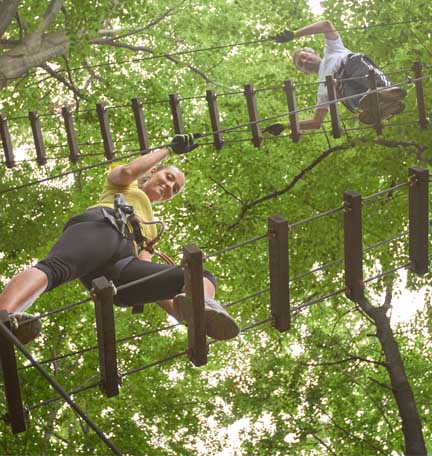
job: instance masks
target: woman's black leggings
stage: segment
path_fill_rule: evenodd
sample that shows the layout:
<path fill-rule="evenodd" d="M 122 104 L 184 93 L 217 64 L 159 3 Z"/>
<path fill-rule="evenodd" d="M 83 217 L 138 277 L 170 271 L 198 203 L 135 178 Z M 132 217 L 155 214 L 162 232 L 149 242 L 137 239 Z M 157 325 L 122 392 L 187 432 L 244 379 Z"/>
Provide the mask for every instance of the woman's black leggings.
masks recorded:
<path fill-rule="evenodd" d="M 182 268 L 144 261 L 137 259 L 132 241 L 124 237 L 105 216 L 102 209 L 98 207 L 90 209 L 73 217 L 68 221 L 60 238 L 55 244 L 45 259 L 39 262 L 34 266 L 45 273 L 48 278 L 47 291 L 71 280 L 79 278 L 89 290 L 94 278 L 104 276 L 118 286 L 140 279 L 164 270 L 168 271 L 142 283 L 130 287 L 119 292 L 116 298 L 116 304 L 122 306 L 133 306 L 172 298 L 182 290 L 184 283 L 184 276 Z M 209 271 L 205 270 L 203 275 L 216 286 L 216 279 Z M 112 209 L 103 208 L 112 215 Z"/>

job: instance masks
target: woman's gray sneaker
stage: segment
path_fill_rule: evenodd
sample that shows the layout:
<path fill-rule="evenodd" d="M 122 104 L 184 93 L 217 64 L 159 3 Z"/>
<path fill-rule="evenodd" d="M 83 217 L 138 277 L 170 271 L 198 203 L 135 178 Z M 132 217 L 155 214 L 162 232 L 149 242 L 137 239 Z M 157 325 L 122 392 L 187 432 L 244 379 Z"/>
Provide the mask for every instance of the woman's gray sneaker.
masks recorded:
<path fill-rule="evenodd" d="M 206 322 L 206 334 L 210 337 L 216 340 L 225 340 L 234 338 L 240 333 L 240 329 L 237 323 L 217 300 L 209 298 L 205 298 L 204 303 L 204 307 Z M 192 320 L 192 312 L 193 314 L 192 303 L 186 297 L 184 294 L 179 294 L 174 299 L 177 304 L 180 316 L 180 320 L 184 320 L 188 325 Z"/>

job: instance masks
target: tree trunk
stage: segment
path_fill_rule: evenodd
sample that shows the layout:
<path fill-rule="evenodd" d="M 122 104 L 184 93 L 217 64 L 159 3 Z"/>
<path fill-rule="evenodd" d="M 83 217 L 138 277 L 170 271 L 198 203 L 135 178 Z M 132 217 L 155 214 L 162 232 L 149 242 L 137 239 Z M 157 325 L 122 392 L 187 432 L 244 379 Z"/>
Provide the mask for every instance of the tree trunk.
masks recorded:
<path fill-rule="evenodd" d="M 405 454 L 409 456 L 426 456 L 427 452 L 423 435 L 421 421 L 417 409 L 416 401 L 406 374 L 398 345 L 390 325 L 390 320 L 387 315 L 388 306 L 374 307 L 370 305 L 366 298 L 358 303 L 362 308 L 374 321 L 377 328 L 377 336 L 383 349 L 385 355 L 386 367 L 390 378 L 392 390 L 398 409 L 401 419 L 405 445 Z"/>
<path fill-rule="evenodd" d="M 63 31 L 59 31 L 45 34 L 35 32 L 26 36 L 22 43 L 0 56 L 0 88 L 6 86 L 8 81 L 3 79 L 18 78 L 32 68 L 42 64 L 51 59 L 58 57 L 67 53 L 70 44 L 69 39 Z"/>

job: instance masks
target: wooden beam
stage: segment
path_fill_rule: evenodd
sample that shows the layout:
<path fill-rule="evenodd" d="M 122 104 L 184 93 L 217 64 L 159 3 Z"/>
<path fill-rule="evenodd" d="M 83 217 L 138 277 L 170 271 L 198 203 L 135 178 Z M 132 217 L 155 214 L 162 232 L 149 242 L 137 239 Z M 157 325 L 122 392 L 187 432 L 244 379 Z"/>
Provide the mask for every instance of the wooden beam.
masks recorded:
<path fill-rule="evenodd" d="M 426 114 L 423 85 L 422 74 L 422 65 L 419 61 L 415 61 L 413 65 L 414 76 L 417 80 L 415 81 L 417 104 L 419 118 L 419 122 L 420 128 L 424 129 L 428 128 L 429 121 Z"/>
<path fill-rule="evenodd" d="M 355 192 L 346 191 L 344 194 L 344 248 L 345 272 L 346 296 L 353 301 L 356 302 L 364 297 L 364 288 L 362 262 L 362 219 L 361 210 L 362 204 L 361 195 Z"/>
<path fill-rule="evenodd" d="M 287 101 L 289 113 L 289 123 L 291 132 L 290 136 L 291 136 L 293 142 L 298 142 L 300 139 L 300 132 L 298 116 L 297 109 L 296 97 L 295 92 L 295 86 L 290 79 L 284 82 L 284 90 L 286 94 Z"/>
<path fill-rule="evenodd" d="M 222 149 L 224 142 L 223 135 L 221 131 L 221 127 L 219 113 L 215 91 L 211 90 L 206 90 L 206 98 L 208 105 L 211 124 L 213 135 L 214 143 L 214 147 L 218 150 Z"/>
<path fill-rule="evenodd" d="M 141 100 L 138 98 L 134 98 L 131 100 L 131 104 L 134 115 L 136 126 L 137 133 L 141 151 L 143 153 L 149 149 L 150 147 L 147 128 L 145 119 L 144 112 Z"/>
<path fill-rule="evenodd" d="M 175 134 L 183 134 L 184 132 L 184 126 L 182 114 L 180 108 L 180 100 L 178 94 L 174 93 L 169 95 L 169 101 L 171 109 L 172 116 Z"/>
<path fill-rule="evenodd" d="M 195 245 L 191 244 L 183 247 L 183 259 L 182 263 L 184 271 L 186 297 L 192 302 L 192 323 L 188 325 L 188 335 L 189 357 L 195 366 L 199 366 L 207 364 L 208 347 L 206 341 L 206 327 L 204 307 L 203 272 L 203 256 L 201 250 Z"/>
<path fill-rule="evenodd" d="M 12 431 L 15 434 L 26 431 L 25 413 L 22 401 L 14 345 L 0 331 L 0 357 L 7 407 L 7 414 L 6 421 L 11 425 Z M 9 315 L 7 311 L 2 310 L 0 313 L 0 324 L 8 331 L 10 331 L 10 326 Z"/>
<path fill-rule="evenodd" d="M 289 282 L 288 236 L 289 226 L 287 220 L 277 215 L 272 215 L 268 220 L 269 246 L 269 264 L 270 286 L 270 300 L 273 325 L 278 331 L 286 331 L 290 329 L 291 324 L 290 307 Z"/>
<path fill-rule="evenodd" d="M 119 394 L 119 378 L 117 364 L 116 341 L 114 313 L 113 290 L 113 285 L 104 277 L 100 277 L 92 280 L 92 297 L 95 303 L 95 308 L 99 354 L 99 361 L 101 381 L 101 387 L 108 398 Z"/>
<path fill-rule="evenodd" d="M 39 166 L 44 166 L 47 162 L 45 148 L 42 133 L 40 122 L 40 118 L 37 111 L 29 111 L 29 117 L 37 155 L 37 162 Z"/>
<path fill-rule="evenodd" d="M 335 81 L 333 75 L 327 75 L 326 78 L 326 84 L 329 102 L 334 102 L 329 105 L 332 127 L 332 133 L 334 138 L 341 138 L 341 131 L 340 127 L 338 111 L 336 102 L 337 98 L 335 86 Z"/>
<path fill-rule="evenodd" d="M 97 117 L 98 116 L 104 147 L 105 156 L 107 160 L 111 160 L 115 157 L 115 153 L 114 146 L 111 134 L 108 113 L 106 107 L 104 103 L 100 102 L 96 104 Z"/>
<path fill-rule="evenodd" d="M 247 102 L 248 111 L 249 115 L 250 127 L 252 134 L 252 142 L 255 147 L 261 147 L 262 142 L 263 138 L 261 131 L 261 127 L 258 121 L 259 119 L 257 108 L 257 103 L 254 89 L 252 84 L 246 84 L 244 87 L 244 92 Z"/>
<path fill-rule="evenodd" d="M 379 96 L 377 92 L 367 94 L 371 101 L 371 114 L 374 120 L 374 127 L 377 133 L 380 134 L 382 133 L 381 112 L 379 101 Z M 377 88 L 375 70 L 372 69 L 368 71 L 368 77 L 369 89 L 374 92 Z"/>
<path fill-rule="evenodd" d="M 79 162 L 80 158 L 80 152 L 78 146 L 77 138 L 75 129 L 74 124 L 72 113 L 69 107 L 65 106 L 66 107 L 62 107 L 62 115 L 64 120 L 64 124 L 67 136 L 68 145 L 69 149 L 69 158 L 71 162 L 75 163 Z"/>
<path fill-rule="evenodd" d="M 422 275 L 428 272 L 428 243 L 429 221 L 429 174 L 427 170 L 418 166 L 409 168 L 409 257 L 411 264 L 411 270 L 417 274 Z"/>
<path fill-rule="evenodd" d="M 5 158 L 7 168 L 12 168 L 16 166 L 16 163 L 14 157 L 13 148 L 11 140 L 6 116 L 0 114 L 0 134 L 2 142 Z"/>

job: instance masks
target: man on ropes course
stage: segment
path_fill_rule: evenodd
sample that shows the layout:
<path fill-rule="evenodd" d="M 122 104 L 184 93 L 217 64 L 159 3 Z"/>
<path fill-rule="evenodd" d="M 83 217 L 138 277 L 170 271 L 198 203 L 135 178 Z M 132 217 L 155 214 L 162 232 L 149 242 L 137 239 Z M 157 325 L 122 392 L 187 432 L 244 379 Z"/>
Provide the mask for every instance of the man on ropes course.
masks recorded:
<path fill-rule="evenodd" d="M 44 260 L 17 274 L 8 284 L 0 296 L 0 310 L 8 310 L 14 333 L 22 343 L 30 343 L 41 331 L 41 322 L 23 311 L 33 303 L 38 296 L 66 282 L 79 278 L 88 289 L 93 279 L 103 275 L 117 287 L 162 271 L 167 271 L 142 283 L 135 284 L 118 292 L 115 296 L 115 303 L 120 306 L 140 306 L 144 303 L 156 302 L 178 321 L 192 322 L 192 309 L 184 294 L 184 274 L 181 268 L 171 265 L 155 263 L 151 261 L 154 245 L 160 237 L 156 225 L 163 226 L 162 222 L 153 219 L 152 203 L 169 201 L 182 190 L 185 180 L 184 172 L 172 165 L 159 164 L 171 155 L 187 153 L 199 146 L 194 143 L 194 135 L 175 135 L 170 146 L 139 157 L 127 164 L 111 166 L 99 202 L 82 213 L 72 217 L 66 224 L 62 234 Z M 203 282 L 205 302 L 206 331 L 208 336 L 218 340 L 230 339 L 239 335 L 239 328 L 236 322 L 214 298 L 216 287 L 216 278 L 205 269 Z"/>
<path fill-rule="evenodd" d="M 340 37 L 331 21 L 324 20 L 304 27 L 296 31 L 287 30 L 273 37 L 276 42 L 284 43 L 303 36 L 323 33 L 325 38 L 323 58 L 314 50 L 310 48 L 299 48 L 293 54 L 293 62 L 297 69 L 307 74 L 318 73 L 319 83 L 317 104 L 313 117 L 299 122 L 300 130 L 320 129 L 328 111 L 328 93 L 324 82 L 326 76 L 333 75 L 336 80 L 336 92 L 338 98 L 351 97 L 341 102 L 352 112 L 359 113 L 359 121 L 368 124 L 374 124 L 380 120 L 385 120 L 403 111 L 404 105 L 401 100 L 406 96 L 406 91 L 398 87 L 391 87 L 391 83 L 387 76 L 365 55 L 354 53 L 344 46 Z M 372 98 L 366 93 L 369 89 L 367 73 L 374 69 L 377 88 L 382 87 L 386 88 L 377 92 L 381 118 L 376 120 L 373 115 Z M 273 124 L 264 130 L 278 136 L 287 126 L 282 124 Z"/>

